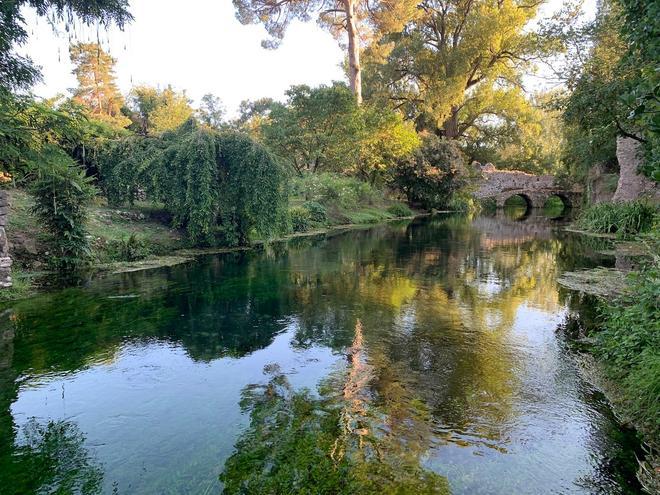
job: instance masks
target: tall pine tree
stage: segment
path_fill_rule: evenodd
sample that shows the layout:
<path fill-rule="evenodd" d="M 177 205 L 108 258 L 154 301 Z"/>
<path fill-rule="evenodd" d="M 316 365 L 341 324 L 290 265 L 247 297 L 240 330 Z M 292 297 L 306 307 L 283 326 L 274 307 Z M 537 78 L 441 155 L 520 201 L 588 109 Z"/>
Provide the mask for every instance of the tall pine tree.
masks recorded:
<path fill-rule="evenodd" d="M 117 126 L 124 127 L 130 124 L 130 119 L 122 114 L 121 110 L 125 103 L 124 99 L 115 82 L 114 67 L 116 60 L 107 53 L 96 43 L 86 43 L 80 42 L 70 46 L 70 58 L 75 67 L 73 73 L 78 81 L 78 86 L 73 93 L 73 100 L 87 107 L 94 118 L 105 121 Z"/>

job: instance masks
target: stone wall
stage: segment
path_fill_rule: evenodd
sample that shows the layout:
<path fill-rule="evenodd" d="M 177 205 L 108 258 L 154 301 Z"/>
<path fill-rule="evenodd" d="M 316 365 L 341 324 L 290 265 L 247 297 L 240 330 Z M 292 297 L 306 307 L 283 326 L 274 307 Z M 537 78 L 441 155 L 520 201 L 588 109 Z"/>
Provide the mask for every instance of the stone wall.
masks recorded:
<path fill-rule="evenodd" d="M 630 201 L 642 198 L 648 198 L 656 202 L 660 202 L 660 189 L 658 189 L 657 183 L 638 173 L 639 167 L 641 163 L 641 153 L 639 141 L 626 137 L 617 137 L 617 158 L 620 169 L 620 173 L 617 188 L 612 200 L 616 202 Z"/>
<path fill-rule="evenodd" d="M 12 283 L 11 274 L 11 267 L 12 261 L 9 255 L 9 246 L 5 229 L 7 222 L 9 206 L 9 200 L 7 190 L 0 190 L 0 288 L 4 288 L 11 287 Z"/>

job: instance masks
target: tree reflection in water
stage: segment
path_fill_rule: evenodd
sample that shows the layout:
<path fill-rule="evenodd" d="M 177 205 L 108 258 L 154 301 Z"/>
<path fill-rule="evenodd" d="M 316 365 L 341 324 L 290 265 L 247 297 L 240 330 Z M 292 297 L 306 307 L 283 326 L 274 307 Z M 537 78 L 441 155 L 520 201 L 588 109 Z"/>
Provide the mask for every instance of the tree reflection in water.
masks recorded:
<path fill-rule="evenodd" d="M 335 494 L 448 494 L 447 479 L 421 467 L 421 460 L 428 447 L 428 436 L 421 434 L 417 425 L 427 423 L 428 412 L 420 401 L 415 408 L 401 408 L 394 394 L 388 394 L 379 401 L 373 386 L 374 375 L 366 359 L 361 322 L 357 320 L 352 346 L 347 351 L 348 363 L 345 369 L 337 370 L 320 386 L 318 397 L 307 390 L 295 391 L 276 365 L 266 370 L 273 375 L 266 386 L 248 386 L 244 392 L 244 407 L 251 411 L 251 424 L 236 445 L 237 450 L 226 463 L 221 479 L 225 483 L 224 494 L 283 494 L 294 493 Z"/>
<path fill-rule="evenodd" d="M 0 456 L 0 485 L 4 495 L 22 495 L 31 493 L 42 494 L 77 494 L 90 495 L 100 493 L 104 475 L 102 467 L 84 446 L 85 438 L 75 423 L 67 421 L 51 421 L 41 424 L 36 418 L 32 418 L 19 430 L 12 456 Z"/>

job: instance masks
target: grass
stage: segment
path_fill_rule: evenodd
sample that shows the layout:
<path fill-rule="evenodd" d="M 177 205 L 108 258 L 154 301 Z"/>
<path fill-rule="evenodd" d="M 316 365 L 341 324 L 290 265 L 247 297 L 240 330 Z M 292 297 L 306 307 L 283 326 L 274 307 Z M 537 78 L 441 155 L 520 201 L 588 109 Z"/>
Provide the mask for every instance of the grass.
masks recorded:
<path fill-rule="evenodd" d="M 590 232 L 606 234 L 615 234 L 621 238 L 628 238 L 651 230 L 658 219 L 658 207 L 643 201 L 634 201 L 622 203 L 603 203 L 592 205 L 581 212 L 576 223 L 577 227 Z"/>
<path fill-rule="evenodd" d="M 302 232 L 313 229 L 346 224 L 372 224 L 396 218 L 412 217 L 415 213 L 405 204 L 387 197 L 385 192 L 369 184 L 355 178 L 329 173 L 323 173 L 294 178 L 291 184 L 291 204 L 290 213 L 292 217 L 292 227 L 295 232 Z M 324 211 L 323 215 L 319 215 L 321 207 Z M 308 213 L 303 212 L 304 208 L 308 209 Z"/>
<path fill-rule="evenodd" d="M 182 239 L 178 232 L 168 227 L 167 216 L 161 208 L 147 203 L 139 203 L 130 207 L 112 208 L 99 199 L 96 203 L 90 206 L 87 230 L 91 238 L 93 263 L 107 263 L 115 261 L 133 261 L 129 258 L 143 259 L 150 256 L 168 253 L 182 246 Z M 31 212 L 33 200 L 27 192 L 20 190 L 12 190 L 9 195 L 11 204 L 7 229 L 12 242 L 13 255 L 18 266 L 34 268 L 47 259 L 47 233 L 43 231 L 37 219 Z M 123 253 L 127 253 L 128 258 L 124 259 Z"/>
<path fill-rule="evenodd" d="M 11 287 L 0 290 L 0 302 L 4 302 L 17 300 L 27 298 L 33 295 L 37 292 L 37 288 L 35 281 L 37 274 L 25 271 L 25 270 L 19 267 L 14 267 L 11 274 L 13 286 Z"/>

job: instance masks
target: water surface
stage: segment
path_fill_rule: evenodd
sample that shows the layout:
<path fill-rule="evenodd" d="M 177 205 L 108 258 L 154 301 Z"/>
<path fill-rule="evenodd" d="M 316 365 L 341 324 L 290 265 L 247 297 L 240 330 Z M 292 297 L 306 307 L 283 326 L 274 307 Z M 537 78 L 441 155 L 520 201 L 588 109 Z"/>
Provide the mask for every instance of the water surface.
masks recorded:
<path fill-rule="evenodd" d="M 186 265 L 116 276 L 20 302 L 6 308 L 0 316 L 0 493 L 41 493 L 56 487 L 92 493 L 217 493 L 222 489 L 218 476 L 250 419 L 239 406 L 242 391 L 252 384 L 266 383 L 263 367 L 277 363 L 294 388 L 315 388 L 330 375 L 345 366 L 358 319 L 362 327 L 365 358 L 374 374 L 369 383 L 375 401 L 393 383 L 406 391 L 397 401 L 421 401 L 429 412 L 418 440 L 423 466 L 447 477 L 454 494 L 566 493 L 635 493 L 635 436 L 618 425 L 602 396 L 581 378 L 558 328 L 570 313 L 570 294 L 559 290 L 555 280 L 563 270 L 603 263 L 591 241 L 560 232 L 560 221 L 539 215 L 506 217 L 439 216 L 270 246 L 262 251 L 208 257 Z"/>

